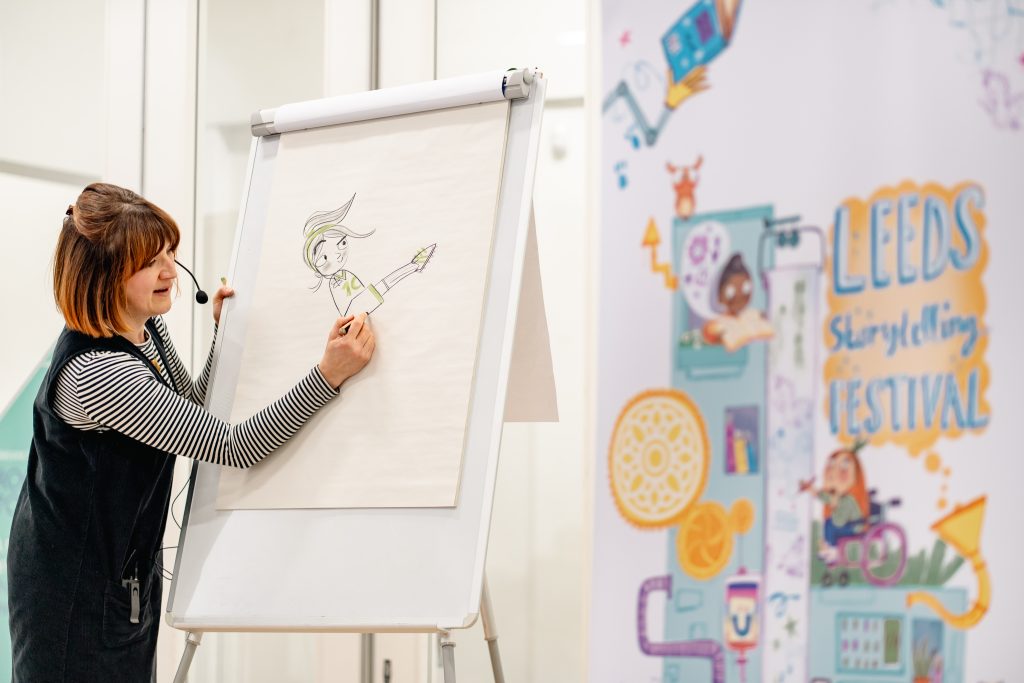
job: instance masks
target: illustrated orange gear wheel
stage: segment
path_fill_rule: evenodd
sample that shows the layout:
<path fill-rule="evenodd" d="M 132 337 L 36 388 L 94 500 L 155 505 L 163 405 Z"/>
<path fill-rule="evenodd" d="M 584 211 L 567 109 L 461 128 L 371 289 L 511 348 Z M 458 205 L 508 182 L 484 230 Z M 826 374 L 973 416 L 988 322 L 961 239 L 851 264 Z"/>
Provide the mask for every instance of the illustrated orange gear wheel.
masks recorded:
<path fill-rule="evenodd" d="M 749 499 L 741 498 L 735 501 L 731 507 L 729 513 L 729 522 L 734 532 L 738 534 L 746 534 L 754 524 L 755 510 L 753 503 Z"/>
<path fill-rule="evenodd" d="M 719 502 L 705 501 L 691 507 L 681 520 L 676 539 L 677 558 L 682 569 L 694 579 L 705 580 L 712 578 L 722 571 L 731 558 L 734 543 L 733 536 L 734 530 L 733 525 L 724 507 Z"/>
<path fill-rule="evenodd" d="M 621 411 L 612 434 L 609 451 L 609 476 L 613 497 L 619 511 L 627 521 L 639 527 L 656 528 L 672 525 L 702 493 L 706 484 L 709 456 L 708 437 L 702 416 L 696 406 L 686 394 L 673 389 L 659 389 L 641 393 L 632 399 Z"/>

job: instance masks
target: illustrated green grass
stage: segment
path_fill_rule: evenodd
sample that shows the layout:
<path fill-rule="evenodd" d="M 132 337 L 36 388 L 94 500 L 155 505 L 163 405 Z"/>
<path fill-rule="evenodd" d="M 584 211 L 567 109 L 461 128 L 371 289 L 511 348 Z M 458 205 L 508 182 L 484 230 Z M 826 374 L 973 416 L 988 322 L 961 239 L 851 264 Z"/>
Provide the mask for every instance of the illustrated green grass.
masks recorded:
<path fill-rule="evenodd" d="M 946 584 L 964 563 L 964 558 L 951 552 L 947 562 L 947 544 L 936 537 L 930 550 L 922 549 L 908 557 L 907 564 L 904 574 L 897 585 L 906 586 L 938 587 Z M 821 542 L 822 524 L 816 520 L 812 526 L 811 585 L 821 586 L 826 567 L 825 563 L 819 558 L 816 551 Z M 859 568 L 852 567 L 844 569 L 848 573 L 849 585 L 871 585 L 863 576 Z M 884 576 L 891 575 L 898 564 L 899 558 L 893 555 L 879 569 L 878 573 Z M 837 566 L 832 572 L 834 579 L 842 569 Z M 854 552 L 851 557 L 858 557 Z"/>

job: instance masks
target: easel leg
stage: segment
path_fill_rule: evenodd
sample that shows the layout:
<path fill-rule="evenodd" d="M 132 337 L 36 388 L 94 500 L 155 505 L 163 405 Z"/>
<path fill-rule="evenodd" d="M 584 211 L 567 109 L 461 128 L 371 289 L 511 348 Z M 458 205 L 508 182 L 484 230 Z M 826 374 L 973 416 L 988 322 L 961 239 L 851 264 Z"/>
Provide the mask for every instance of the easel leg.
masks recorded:
<path fill-rule="evenodd" d="M 186 635 L 186 641 L 185 646 L 179 666 L 174 679 L 174 683 L 186 683 L 188 672 L 197 647 L 201 644 L 202 632 L 197 632 L 189 631 Z"/>
<path fill-rule="evenodd" d="M 442 631 L 439 636 L 444 679 L 444 683 L 456 683 L 454 663 L 454 653 L 455 643 L 451 638 L 451 634 L 447 631 Z"/>
<path fill-rule="evenodd" d="M 485 575 L 483 582 L 481 605 L 481 616 L 485 640 L 488 646 L 495 683 L 504 683 L 504 678 L 497 639 L 498 639 L 489 592 L 487 580 Z"/>
<path fill-rule="evenodd" d="M 361 634 L 361 672 L 360 683 L 373 683 L 374 654 L 374 634 L 370 633 Z"/>

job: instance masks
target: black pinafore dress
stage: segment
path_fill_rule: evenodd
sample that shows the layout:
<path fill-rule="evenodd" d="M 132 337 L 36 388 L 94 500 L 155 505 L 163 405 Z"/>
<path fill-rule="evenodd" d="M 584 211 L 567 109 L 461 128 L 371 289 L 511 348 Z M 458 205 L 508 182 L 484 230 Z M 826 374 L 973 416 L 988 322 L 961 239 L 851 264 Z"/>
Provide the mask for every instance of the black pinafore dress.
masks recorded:
<path fill-rule="evenodd" d="M 13 683 L 65 683 L 119 682 L 146 683 L 154 679 L 155 653 L 161 607 L 161 572 L 157 569 L 171 491 L 174 457 L 110 430 L 101 432 L 82 431 L 69 426 L 53 411 L 52 400 L 58 375 L 70 359 L 91 350 L 125 351 L 140 358 L 161 382 L 167 382 L 139 349 L 122 337 L 98 339 L 65 329 L 57 342 L 50 367 L 33 405 L 34 432 L 28 459 L 28 472 L 14 513 L 7 558 Z M 146 326 L 166 367 L 168 355 L 151 320 Z"/>

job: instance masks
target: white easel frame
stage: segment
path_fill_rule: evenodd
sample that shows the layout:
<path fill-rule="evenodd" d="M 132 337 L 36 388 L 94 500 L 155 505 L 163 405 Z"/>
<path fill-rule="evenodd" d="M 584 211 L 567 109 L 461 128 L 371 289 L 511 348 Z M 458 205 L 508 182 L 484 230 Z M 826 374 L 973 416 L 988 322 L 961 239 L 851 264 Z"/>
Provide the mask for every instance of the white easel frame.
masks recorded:
<path fill-rule="evenodd" d="M 223 554 L 244 553 L 246 545 L 237 541 L 246 534 L 238 528 L 252 522 L 271 538 L 296 521 L 296 513 L 317 524 L 338 511 L 235 511 L 219 513 L 212 502 L 220 469 L 200 462 L 193 467 L 171 593 L 167 608 L 167 622 L 189 633 L 176 680 L 183 680 L 204 631 L 391 632 L 440 633 L 446 683 L 454 683 L 454 661 L 450 630 L 468 627 L 482 615 L 496 681 L 503 681 L 495 627 L 484 575 L 486 546 L 496 475 L 502 421 L 511 413 L 530 414 L 506 402 L 511 366 L 524 363 L 513 358 L 513 337 L 516 327 L 521 292 L 526 303 L 522 316 L 534 323 L 539 315 L 544 341 L 548 340 L 539 283 L 524 282 L 524 272 L 536 277 L 536 247 L 532 221 L 532 188 L 546 83 L 538 72 L 528 69 L 500 74 L 503 93 L 508 86 L 505 99 L 522 98 L 509 109 L 509 135 L 500 195 L 495 253 L 513 253 L 512 259 L 495 260 L 491 276 L 504 283 L 495 294 L 488 286 L 488 303 L 495 295 L 500 306 L 485 306 L 484 329 L 498 329 L 503 342 L 486 355 L 482 348 L 477 373 L 488 373 L 498 381 L 491 386 L 494 400 L 478 406 L 474 398 L 475 421 L 487 420 L 486 441 L 487 462 L 477 457 L 475 483 L 483 482 L 481 497 L 460 495 L 460 507 L 469 502 L 469 511 L 424 509 L 419 516 L 436 520 L 480 513 L 472 540 L 476 547 L 468 548 L 465 538 L 459 552 L 463 555 L 471 551 L 473 560 L 466 611 L 435 613 L 428 617 L 393 612 L 377 620 L 367 611 L 338 615 L 290 617 L 291 612 L 235 612 L 210 598 L 211 590 L 200 586 L 200 572 L 213 575 L 213 585 L 223 585 L 224 571 L 230 567 Z M 337 117 L 319 101 L 259 112 L 253 116 L 254 133 L 267 138 L 254 140 L 236 240 L 232 279 L 237 288 L 245 287 L 236 269 L 242 247 L 240 237 L 249 211 L 264 211 L 270 175 L 257 173 L 261 152 L 275 154 L 278 133 L 357 120 Z M 459 105 L 435 94 L 428 83 L 348 97 L 348 108 L 377 111 L 372 118 Z M 218 375 L 237 377 L 237 358 L 234 368 L 228 367 L 239 350 L 223 338 L 230 325 L 230 309 L 226 307 L 218 341 L 218 350 L 231 352 L 215 360 L 207 407 L 216 414 L 226 414 L 223 392 L 216 392 Z M 349 533 L 359 530 L 359 520 L 397 511 L 345 510 Z M 433 104 L 419 108 L 407 108 L 410 93 L 420 93 Z M 266 595 L 274 591 L 257 581 L 253 593 Z M 529 387 L 515 386 L 513 393 L 524 397 L 532 392 Z M 283 120 L 297 127 L 278 129 Z M 315 125 L 302 125 L 303 118 L 316 121 Z M 550 368 L 550 349 L 545 346 L 546 360 Z M 543 394 L 549 387 L 542 387 L 531 395 Z M 460 592 L 461 579 L 457 579 L 454 587 Z M 534 262 L 523 265 L 529 253 Z M 239 523 L 227 530 L 228 521 Z M 548 372 L 551 395 L 554 385 Z M 323 527 L 336 534 L 339 528 Z M 230 304 L 245 306 L 244 300 Z M 244 557 L 236 560 L 246 566 Z M 393 97 L 400 89 L 402 97 Z"/>

